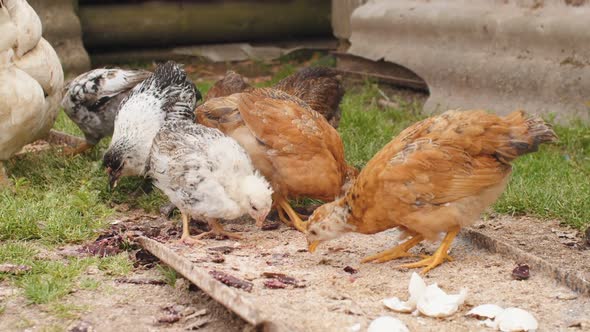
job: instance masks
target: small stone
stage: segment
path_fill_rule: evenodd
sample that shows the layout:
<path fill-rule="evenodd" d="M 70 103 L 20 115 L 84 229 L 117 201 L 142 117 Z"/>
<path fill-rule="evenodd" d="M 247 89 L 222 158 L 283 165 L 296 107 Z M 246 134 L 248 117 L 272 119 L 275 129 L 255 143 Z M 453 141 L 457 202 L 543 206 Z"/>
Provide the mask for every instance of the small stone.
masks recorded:
<path fill-rule="evenodd" d="M 93 328 L 88 322 L 84 321 L 79 321 L 72 324 L 71 324 L 67 331 L 70 332 L 93 332 L 94 330 Z"/>

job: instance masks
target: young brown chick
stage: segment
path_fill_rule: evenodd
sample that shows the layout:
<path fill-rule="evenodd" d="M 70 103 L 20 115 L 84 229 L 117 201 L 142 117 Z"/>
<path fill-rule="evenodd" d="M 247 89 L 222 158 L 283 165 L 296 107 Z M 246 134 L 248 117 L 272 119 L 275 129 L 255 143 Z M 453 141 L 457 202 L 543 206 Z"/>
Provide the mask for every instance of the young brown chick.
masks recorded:
<path fill-rule="evenodd" d="M 346 232 L 374 234 L 397 226 L 412 238 L 393 248 L 365 258 L 363 262 L 384 262 L 409 255 L 408 250 L 423 240 L 435 240 L 440 233 L 447 233 L 437 251 L 433 255 L 415 263 L 400 265 L 406 268 L 424 267 L 423 274 L 451 258 L 446 254 L 454 238 L 462 227 L 472 224 L 486 208 L 496 201 L 505 188 L 512 168 L 510 162 L 519 156 L 536 151 L 541 143 L 556 141 L 557 137 L 551 128 L 540 119 L 528 116 L 521 110 L 502 117 L 479 110 L 475 111 L 451 111 L 423 120 L 404 130 L 372 158 L 358 176 L 351 188 L 342 198 L 319 207 L 309 219 L 307 234 L 309 249 L 312 253 L 320 242 L 335 238 Z"/>
<path fill-rule="evenodd" d="M 214 98 L 225 97 L 237 93 L 245 91 L 252 88 L 245 80 L 241 75 L 233 71 L 229 70 L 222 79 L 218 80 L 209 90 L 206 95 L 204 100 L 206 101 Z"/>
<path fill-rule="evenodd" d="M 340 194 L 347 178 L 356 175 L 356 170 L 345 163 L 342 141 L 337 131 L 321 116 L 300 99 L 276 89 L 264 88 L 236 94 L 227 97 L 212 99 L 198 107 L 196 111 L 198 122 L 207 126 L 216 128 L 239 142 L 249 154 L 256 169 L 260 171 L 272 185 L 274 193 L 273 200 L 282 221 L 288 224 L 292 222 L 297 229 L 304 231 L 304 223 L 288 203 L 288 198 L 307 197 L 330 201 Z"/>
<path fill-rule="evenodd" d="M 326 67 L 307 67 L 283 79 L 273 86 L 274 89 L 283 91 L 304 101 L 315 111 L 321 114 L 335 128 L 337 128 L 341 117 L 341 111 L 339 106 L 344 94 L 341 78 L 337 71 Z M 248 84 L 242 76 L 233 71 L 227 71 L 224 77 L 215 83 L 208 92 L 205 98 L 205 101 L 220 97 L 226 97 L 235 93 L 251 91 L 254 88 Z"/>
<path fill-rule="evenodd" d="M 339 105 L 344 95 L 344 89 L 342 85 L 341 78 L 337 71 L 333 69 L 325 67 L 308 67 L 302 69 L 294 74 L 287 77 L 277 83 L 274 88 L 288 93 L 304 101 L 314 110 L 322 115 L 334 128 L 338 127 L 341 115 L 341 111 Z"/>

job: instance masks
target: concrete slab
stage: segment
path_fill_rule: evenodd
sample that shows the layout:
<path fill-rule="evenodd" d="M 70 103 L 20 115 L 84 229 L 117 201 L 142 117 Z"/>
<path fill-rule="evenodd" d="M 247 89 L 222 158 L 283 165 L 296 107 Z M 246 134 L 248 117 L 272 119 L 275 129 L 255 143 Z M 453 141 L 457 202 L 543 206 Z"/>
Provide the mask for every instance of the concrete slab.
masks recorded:
<path fill-rule="evenodd" d="M 590 35 L 584 32 L 590 30 L 590 5 L 585 1 L 527 1 L 401 0 L 397 1 L 373 0 L 357 8 L 352 15 L 349 53 L 374 61 L 383 60 L 403 66 L 413 71 L 427 83 L 431 94 L 425 106 L 425 111 L 434 112 L 455 108 L 467 109 L 483 108 L 506 114 L 518 108 L 544 115 L 555 114 L 558 120 L 565 122 L 575 117 L 590 121 L 590 61 Z"/>

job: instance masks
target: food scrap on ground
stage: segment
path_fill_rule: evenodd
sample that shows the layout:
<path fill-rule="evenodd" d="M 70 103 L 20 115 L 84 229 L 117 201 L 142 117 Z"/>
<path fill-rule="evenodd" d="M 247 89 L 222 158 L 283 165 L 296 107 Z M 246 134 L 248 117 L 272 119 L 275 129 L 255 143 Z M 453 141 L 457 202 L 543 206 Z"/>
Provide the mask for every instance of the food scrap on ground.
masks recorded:
<path fill-rule="evenodd" d="M 512 270 L 512 277 L 517 280 L 525 280 L 530 278 L 530 270 L 529 265 L 525 264 L 518 264 L 518 266 Z"/>
<path fill-rule="evenodd" d="M 252 292 L 253 283 L 240 279 L 221 271 L 215 270 L 211 270 L 213 271 L 209 271 L 209 274 L 219 281 L 228 286 L 244 290 L 248 292 Z"/>

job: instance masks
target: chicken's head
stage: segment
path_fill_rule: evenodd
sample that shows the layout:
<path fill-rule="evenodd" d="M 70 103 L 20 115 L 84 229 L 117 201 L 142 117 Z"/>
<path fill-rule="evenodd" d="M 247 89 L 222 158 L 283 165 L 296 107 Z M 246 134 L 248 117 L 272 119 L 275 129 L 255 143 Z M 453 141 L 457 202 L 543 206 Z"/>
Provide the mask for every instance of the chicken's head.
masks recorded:
<path fill-rule="evenodd" d="M 103 157 L 103 164 L 109 177 L 109 187 L 112 189 L 116 187 L 121 176 L 129 176 L 142 175 L 145 169 L 145 161 L 143 161 L 135 155 L 137 154 L 131 146 L 130 144 L 126 144 L 123 140 L 111 144 L 111 145 Z"/>
<path fill-rule="evenodd" d="M 309 251 L 314 252 L 319 244 L 322 242 L 336 238 L 347 232 L 353 231 L 354 227 L 346 222 L 350 214 L 350 208 L 346 205 L 344 200 L 340 199 L 330 203 L 325 204 L 316 209 L 308 220 L 308 225 L 306 235 Z"/>
<path fill-rule="evenodd" d="M 272 204 L 272 195 L 273 191 L 267 180 L 260 174 L 257 171 L 255 174 L 247 176 L 242 180 L 243 203 L 241 204 L 248 210 L 248 214 L 254 219 L 256 220 L 256 225 L 260 227 L 266 219 L 267 216 L 270 211 Z"/>

